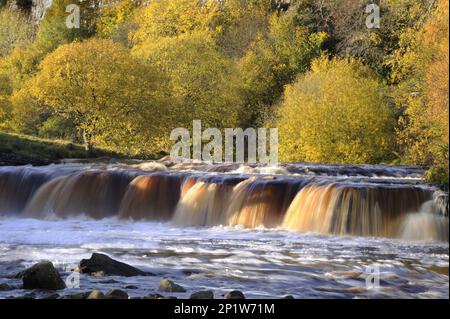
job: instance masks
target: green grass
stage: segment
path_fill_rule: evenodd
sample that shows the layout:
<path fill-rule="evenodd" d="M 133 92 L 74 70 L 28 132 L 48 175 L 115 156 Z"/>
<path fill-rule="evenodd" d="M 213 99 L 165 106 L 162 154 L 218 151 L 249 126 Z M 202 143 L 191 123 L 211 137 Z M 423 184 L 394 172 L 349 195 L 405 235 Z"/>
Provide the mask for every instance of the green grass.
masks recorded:
<path fill-rule="evenodd" d="M 3 157 L 11 157 L 34 161 L 51 162 L 66 158 L 87 158 L 88 156 L 83 146 L 79 144 L 75 144 L 69 141 L 44 139 L 33 136 L 0 132 L 0 162 L 3 153 Z M 96 148 L 90 157 L 124 157 L 111 151 Z"/>

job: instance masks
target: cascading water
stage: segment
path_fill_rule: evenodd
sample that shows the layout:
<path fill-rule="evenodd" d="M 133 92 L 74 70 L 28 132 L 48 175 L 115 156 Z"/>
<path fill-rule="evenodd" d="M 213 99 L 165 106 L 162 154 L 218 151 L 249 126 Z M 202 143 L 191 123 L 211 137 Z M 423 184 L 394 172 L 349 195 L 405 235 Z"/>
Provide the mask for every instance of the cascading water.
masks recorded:
<path fill-rule="evenodd" d="M 69 278 L 71 269 L 94 252 L 101 252 L 156 275 L 144 278 L 115 276 L 113 282 L 93 276 L 80 275 L 80 288 L 65 289 L 62 294 L 81 293 L 95 288 L 105 292 L 113 288 L 134 287 L 126 290 L 132 297 L 141 297 L 157 290 L 160 278 L 170 278 L 187 289 L 187 293 L 175 295 L 184 299 L 195 290 L 212 289 L 216 297 L 233 289 L 241 290 L 250 298 L 278 298 L 289 294 L 301 298 L 448 298 L 448 243 L 449 235 L 448 194 L 423 182 L 421 168 L 360 165 L 285 164 L 275 168 L 253 165 L 190 163 L 172 165 L 168 162 L 79 163 L 73 162 L 42 167 L 0 167 L 0 283 L 18 288 L 10 291 L 0 291 L 0 299 L 24 295 L 20 280 L 12 276 L 33 264 L 50 259 L 65 278 Z M 365 271 L 374 267 L 375 262 L 381 270 L 381 289 L 374 291 L 366 289 Z M 35 291 L 40 299 L 46 292 Z"/>
<path fill-rule="evenodd" d="M 43 185 L 34 195 L 29 202 L 23 212 L 25 216 L 45 218 L 45 217 L 53 214 L 60 217 L 67 217 L 79 215 L 86 215 L 93 218 L 102 218 L 117 215 L 119 206 L 132 178 L 129 174 L 123 173 L 104 171 L 90 171 L 86 172 L 78 172 L 71 175 L 56 178 Z"/>
<path fill-rule="evenodd" d="M 203 164 L 166 170 L 158 169 L 142 171 L 135 166 L 117 165 L 58 165 L 40 168 L 24 167 L 6 167 L 0 169 L 0 211 L 2 215 L 13 214 L 42 219 L 51 216 L 66 218 L 79 215 L 85 215 L 95 219 L 117 216 L 122 219 L 158 221 L 171 221 L 177 225 L 196 226 L 208 226 L 225 225 L 232 226 L 278 228 L 301 232 L 310 232 L 328 234 L 385 237 L 403 237 L 409 239 L 419 239 L 448 240 L 448 198 L 445 193 L 423 183 L 417 177 L 417 170 L 412 168 L 409 176 L 407 168 L 384 168 L 385 175 L 380 178 L 380 167 L 358 166 L 332 167 L 308 164 L 289 165 L 275 169 L 255 166 L 241 169 L 235 165 L 209 165 Z M 330 171 L 334 172 L 331 177 L 322 175 Z"/>

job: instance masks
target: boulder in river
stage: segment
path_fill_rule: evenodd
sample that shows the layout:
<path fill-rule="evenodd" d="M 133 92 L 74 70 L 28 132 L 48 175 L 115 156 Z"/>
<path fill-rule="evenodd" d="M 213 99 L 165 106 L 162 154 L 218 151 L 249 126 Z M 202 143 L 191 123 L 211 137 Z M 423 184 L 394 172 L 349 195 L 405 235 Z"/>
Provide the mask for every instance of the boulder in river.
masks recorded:
<path fill-rule="evenodd" d="M 87 297 L 87 299 L 101 299 L 105 298 L 105 297 L 104 293 L 98 290 L 94 290 L 92 291 L 91 291 Z"/>
<path fill-rule="evenodd" d="M 240 291 L 234 290 L 236 291 L 231 291 L 225 294 L 224 297 L 226 299 L 246 299 L 244 294 Z"/>
<path fill-rule="evenodd" d="M 53 290 L 57 290 L 67 288 L 64 282 L 61 278 L 59 272 L 55 268 L 51 262 L 40 262 L 27 269 L 23 272 L 21 274 L 24 289 L 36 289 Z"/>
<path fill-rule="evenodd" d="M 117 289 L 112 289 L 105 294 L 105 298 L 110 299 L 129 299 L 129 295 L 124 291 Z"/>
<path fill-rule="evenodd" d="M 10 291 L 15 289 L 14 287 L 7 284 L 1 283 L 0 284 L 0 291 Z"/>
<path fill-rule="evenodd" d="M 113 259 L 106 255 L 98 253 L 93 253 L 90 259 L 83 259 L 80 263 L 78 269 L 79 272 L 91 275 L 96 275 L 100 273 L 103 275 L 120 276 L 128 277 L 137 276 L 145 276 L 152 275 L 151 273 L 145 272 L 127 264 L 117 261 Z"/>
<path fill-rule="evenodd" d="M 209 290 L 205 291 L 194 292 L 192 295 L 191 293 L 190 299 L 214 299 L 214 295 L 213 291 Z"/>
<path fill-rule="evenodd" d="M 181 286 L 177 284 L 172 281 L 167 279 L 160 280 L 159 291 L 177 293 L 183 293 L 187 291 Z"/>
<path fill-rule="evenodd" d="M 88 297 L 89 293 L 90 292 L 81 292 L 79 293 L 71 294 L 60 297 L 57 299 L 86 299 Z"/>

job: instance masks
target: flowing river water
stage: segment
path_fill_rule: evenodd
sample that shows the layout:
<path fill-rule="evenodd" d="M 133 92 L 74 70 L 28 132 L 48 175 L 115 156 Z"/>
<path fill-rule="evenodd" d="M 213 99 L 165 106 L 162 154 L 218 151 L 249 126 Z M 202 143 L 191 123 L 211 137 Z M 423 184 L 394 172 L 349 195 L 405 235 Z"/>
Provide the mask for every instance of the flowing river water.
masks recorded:
<path fill-rule="evenodd" d="M 116 288 L 124 289 L 134 298 L 156 293 L 160 278 L 169 278 L 185 287 L 187 292 L 176 297 L 188 297 L 194 291 L 212 289 L 217 298 L 229 290 L 242 290 L 248 298 L 279 298 L 289 295 L 299 298 L 449 298 L 448 194 L 424 182 L 421 168 L 401 166 L 286 164 L 278 167 L 194 164 L 167 165 L 168 163 L 130 162 L 88 164 L 70 163 L 40 167 L 0 167 L 0 283 L 7 283 L 17 289 L 0 292 L 0 298 L 22 296 L 30 292 L 22 289 L 15 274 L 34 263 L 44 260 L 51 260 L 64 277 L 74 275 L 71 271 L 83 258 L 89 258 L 93 252 L 100 252 L 154 274 L 148 277 L 94 277 L 80 274 L 80 288 L 67 288 L 65 293 Z M 36 297 L 42 297 L 47 293 L 36 291 Z"/>

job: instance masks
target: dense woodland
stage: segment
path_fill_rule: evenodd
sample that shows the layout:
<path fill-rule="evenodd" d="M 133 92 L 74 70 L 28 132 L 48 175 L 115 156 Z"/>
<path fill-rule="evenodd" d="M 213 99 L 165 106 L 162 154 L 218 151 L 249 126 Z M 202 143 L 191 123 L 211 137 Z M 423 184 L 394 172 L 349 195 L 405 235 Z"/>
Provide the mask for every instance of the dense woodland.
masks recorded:
<path fill-rule="evenodd" d="M 54 0 L 41 22 L 30 21 L 30 1 L 22 0 L 13 5 L 8 0 L 0 0 L 0 130 L 56 139 L 66 139 L 84 143 L 88 149 L 98 146 L 137 157 L 147 157 L 168 151 L 173 142 L 169 140 L 171 129 L 178 127 L 192 127 L 192 119 L 201 119 L 204 127 L 279 127 L 280 159 L 284 161 L 310 161 L 340 163 L 378 163 L 422 165 L 428 167 L 427 177 L 432 181 L 448 184 L 449 166 L 449 94 L 448 90 L 449 62 L 449 5 L 447 0 L 383 0 L 379 2 L 381 13 L 380 28 L 368 28 L 366 24 L 368 0 L 299 0 L 285 1 L 263 0 L 148 0 L 88 0 L 77 2 L 81 9 L 81 28 L 66 28 L 66 6 L 78 0 Z"/>

